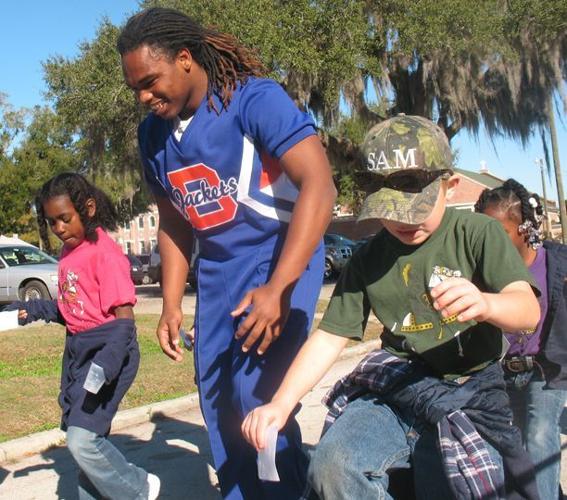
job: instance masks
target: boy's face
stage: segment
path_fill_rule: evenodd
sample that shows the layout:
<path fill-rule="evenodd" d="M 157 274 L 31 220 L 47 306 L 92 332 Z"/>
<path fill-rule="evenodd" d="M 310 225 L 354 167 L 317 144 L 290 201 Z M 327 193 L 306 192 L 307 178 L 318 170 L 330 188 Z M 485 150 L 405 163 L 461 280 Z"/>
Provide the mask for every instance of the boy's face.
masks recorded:
<path fill-rule="evenodd" d="M 418 245 L 426 241 L 438 228 L 445 212 L 447 200 L 451 198 L 459 181 L 458 177 L 454 175 L 447 180 L 441 183 L 437 199 L 432 211 L 425 221 L 419 224 L 412 225 L 395 221 L 384 219 L 379 219 L 387 231 L 403 243 L 407 245 Z"/>

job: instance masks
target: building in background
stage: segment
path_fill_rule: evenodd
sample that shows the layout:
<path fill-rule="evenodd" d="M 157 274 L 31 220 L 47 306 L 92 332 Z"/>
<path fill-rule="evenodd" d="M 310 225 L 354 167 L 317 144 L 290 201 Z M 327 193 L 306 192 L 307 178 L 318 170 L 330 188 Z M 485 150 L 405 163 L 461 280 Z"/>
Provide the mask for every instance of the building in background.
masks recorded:
<path fill-rule="evenodd" d="M 125 254 L 138 255 L 150 254 L 157 243 L 157 232 L 159 224 L 159 216 L 156 204 L 151 204 L 146 213 L 137 216 L 119 228 L 116 232 L 110 233 L 111 237 L 121 246 Z"/>

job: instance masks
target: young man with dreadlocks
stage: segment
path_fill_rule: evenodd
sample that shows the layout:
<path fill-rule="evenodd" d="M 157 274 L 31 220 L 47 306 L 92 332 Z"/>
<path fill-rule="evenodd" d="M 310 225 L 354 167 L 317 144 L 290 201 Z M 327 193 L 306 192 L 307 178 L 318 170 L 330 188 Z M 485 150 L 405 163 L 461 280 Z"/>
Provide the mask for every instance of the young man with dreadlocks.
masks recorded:
<path fill-rule="evenodd" d="M 276 82 L 261 77 L 264 68 L 251 52 L 232 37 L 200 26 L 180 12 L 154 7 L 130 18 L 117 41 L 126 83 L 152 112 L 139 127 L 139 143 L 146 180 L 156 198 L 160 216 L 158 240 L 162 264 L 164 304 L 156 334 L 164 352 L 174 360 L 182 359 L 178 333 L 183 321 L 181 306 L 194 234 L 199 241 L 198 298 L 195 319 L 195 363 L 201 402 L 222 493 L 227 498 L 298 498 L 305 484 L 306 460 L 302 452 L 299 426 L 292 416 L 278 436 L 276 461 L 281 483 L 258 481 L 255 450 L 244 441 L 239 430 L 243 417 L 253 408 L 271 399 L 292 359 L 307 338 L 322 281 L 324 256 L 321 240 L 329 219 L 336 194 L 328 162 L 312 120 L 298 109 Z"/>
<path fill-rule="evenodd" d="M 538 195 L 529 193 L 524 186 L 510 178 L 500 187 L 490 190 L 484 190 L 475 206 L 475 210 L 497 219 L 502 225 L 536 280 L 541 293 L 539 300 L 542 318 L 535 329 L 505 334 L 511 345 L 503 362 L 505 378 L 516 425 L 521 429 L 525 445 L 534 463 L 539 492 L 542 499 L 555 499 L 559 497 L 561 464 L 560 417 L 567 399 L 567 305 L 565 283 L 567 276 L 567 246 L 549 241 L 542 242 L 540 227 L 543 217 L 543 209 Z"/>

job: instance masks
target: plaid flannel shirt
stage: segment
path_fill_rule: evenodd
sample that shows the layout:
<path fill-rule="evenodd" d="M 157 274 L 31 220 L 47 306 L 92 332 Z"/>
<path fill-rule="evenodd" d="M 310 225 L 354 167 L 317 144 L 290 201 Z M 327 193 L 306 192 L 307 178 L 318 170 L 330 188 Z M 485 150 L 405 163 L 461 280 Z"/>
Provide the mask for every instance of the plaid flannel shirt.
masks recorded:
<path fill-rule="evenodd" d="M 463 411 L 457 410 L 442 415 L 437 411 L 430 412 L 425 420 L 436 422 L 439 438 L 439 446 L 443 460 L 444 469 L 451 488 L 456 498 L 489 499 L 502 498 L 502 485 L 497 465 L 491 459 L 484 440 L 477 431 L 474 425 Z M 396 387 L 396 391 L 403 387 L 403 383 L 415 370 L 414 363 L 381 350 L 377 350 L 368 354 L 350 374 L 340 379 L 321 401 L 329 408 L 324 425 L 323 434 L 343 412 L 351 401 L 369 392 L 384 395 Z M 302 498 L 308 499 L 311 494 L 309 486 Z M 438 384 L 444 384 L 444 380 L 438 379 Z"/>

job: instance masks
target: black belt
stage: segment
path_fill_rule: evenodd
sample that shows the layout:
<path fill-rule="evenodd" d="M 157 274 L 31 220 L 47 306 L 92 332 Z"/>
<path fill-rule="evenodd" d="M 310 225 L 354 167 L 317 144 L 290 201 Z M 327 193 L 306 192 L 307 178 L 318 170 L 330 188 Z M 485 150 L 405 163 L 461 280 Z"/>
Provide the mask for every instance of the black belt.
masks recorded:
<path fill-rule="evenodd" d="M 504 368 L 510 372 L 517 373 L 532 371 L 536 365 L 535 360 L 535 356 L 514 356 L 512 357 L 504 358 L 503 362 Z"/>

